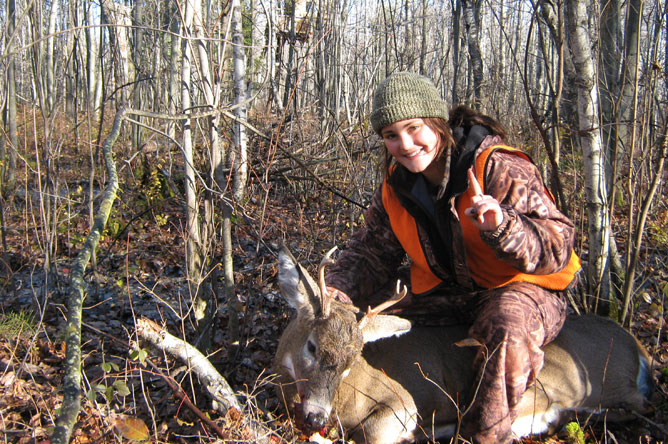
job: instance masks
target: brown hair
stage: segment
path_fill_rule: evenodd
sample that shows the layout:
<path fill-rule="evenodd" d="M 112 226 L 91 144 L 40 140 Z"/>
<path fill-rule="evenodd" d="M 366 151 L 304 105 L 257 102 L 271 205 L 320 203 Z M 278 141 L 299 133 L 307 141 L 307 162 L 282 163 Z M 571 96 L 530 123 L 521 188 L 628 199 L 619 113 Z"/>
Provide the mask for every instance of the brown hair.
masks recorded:
<path fill-rule="evenodd" d="M 494 119 L 486 115 L 481 114 L 465 105 L 460 105 L 450 111 L 448 123 L 450 128 L 461 127 L 465 129 L 466 134 L 470 128 L 475 125 L 480 125 L 489 129 L 494 135 L 498 135 L 505 140 L 506 133 L 505 128 L 498 122 Z"/>

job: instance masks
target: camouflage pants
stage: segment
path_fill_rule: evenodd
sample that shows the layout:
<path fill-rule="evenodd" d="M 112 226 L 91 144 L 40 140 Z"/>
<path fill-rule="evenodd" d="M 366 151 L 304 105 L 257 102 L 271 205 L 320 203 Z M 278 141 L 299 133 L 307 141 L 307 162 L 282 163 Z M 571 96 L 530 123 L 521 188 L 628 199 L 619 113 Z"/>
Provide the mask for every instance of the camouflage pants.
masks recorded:
<path fill-rule="evenodd" d="M 486 345 L 478 353 L 473 367 L 483 379 L 471 408 L 462 420 L 462 436 L 480 444 L 509 442 L 510 438 L 510 426 L 516 415 L 515 408 L 526 389 L 534 380 L 543 365 L 543 354 L 541 347 L 555 338 L 563 325 L 566 316 L 567 306 L 565 299 L 560 293 L 551 292 L 531 284 L 523 283 L 514 283 L 504 287 L 480 292 L 474 321 L 468 335 Z"/>

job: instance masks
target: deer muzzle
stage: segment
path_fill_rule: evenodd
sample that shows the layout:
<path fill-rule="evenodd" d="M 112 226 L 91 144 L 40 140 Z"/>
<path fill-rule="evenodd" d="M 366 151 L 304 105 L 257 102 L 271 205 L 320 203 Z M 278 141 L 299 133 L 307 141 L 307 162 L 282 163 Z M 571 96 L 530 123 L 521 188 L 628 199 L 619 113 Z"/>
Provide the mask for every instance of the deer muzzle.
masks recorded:
<path fill-rule="evenodd" d="M 305 423 L 309 428 L 313 430 L 318 431 L 322 430 L 327 424 L 328 418 L 328 414 L 324 410 L 320 409 L 315 410 L 307 413 L 305 419 Z"/>

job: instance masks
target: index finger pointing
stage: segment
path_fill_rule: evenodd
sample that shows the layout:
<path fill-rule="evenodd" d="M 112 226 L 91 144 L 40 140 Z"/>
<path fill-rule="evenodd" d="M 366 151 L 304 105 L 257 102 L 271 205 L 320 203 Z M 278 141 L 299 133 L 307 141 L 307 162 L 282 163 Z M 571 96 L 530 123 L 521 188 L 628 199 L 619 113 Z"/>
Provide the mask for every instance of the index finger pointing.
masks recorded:
<path fill-rule="evenodd" d="M 482 196 L 483 192 L 480 185 L 475 176 L 472 168 L 469 168 L 468 172 L 469 182 L 473 192 L 474 196 Z"/>

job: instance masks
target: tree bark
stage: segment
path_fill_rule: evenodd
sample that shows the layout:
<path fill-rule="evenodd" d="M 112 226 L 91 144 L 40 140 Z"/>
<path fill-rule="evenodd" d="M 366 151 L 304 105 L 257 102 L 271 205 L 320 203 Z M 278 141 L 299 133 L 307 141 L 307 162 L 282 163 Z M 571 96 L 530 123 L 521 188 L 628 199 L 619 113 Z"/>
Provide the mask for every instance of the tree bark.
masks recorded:
<path fill-rule="evenodd" d="M 181 51 L 182 39 L 179 34 L 180 30 L 180 21 L 178 9 L 175 4 L 171 15 L 170 30 L 171 62 L 169 65 L 169 84 L 167 102 L 168 111 L 171 115 L 175 115 L 177 111 L 179 90 L 179 61 L 182 60 Z M 170 139 L 175 139 L 175 133 L 176 125 L 174 121 L 167 122 L 167 133 Z"/>
<path fill-rule="evenodd" d="M 88 95 L 87 99 L 90 110 L 96 111 L 99 106 L 96 93 L 98 75 L 97 66 L 97 52 L 95 44 L 98 33 L 94 25 L 94 14 L 92 6 L 92 1 L 88 0 L 85 3 L 85 15 L 86 19 L 85 24 L 87 26 L 86 31 L 86 50 L 87 72 L 87 89 Z"/>
<path fill-rule="evenodd" d="M 461 33 L 460 28 L 461 18 L 462 0 L 455 0 L 457 5 L 453 7 L 454 12 L 453 21 L 453 67 L 452 90 L 452 103 L 457 104 L 460 100 L 458 92 L 458 84 L 461 61 L 460 59 L 461 43 Z"/>
<path fill-rule="evenodd" d="M 624 32 L 624 46 L 623 63 L 620 82 L 621 96 L 618 112 L 618 119 L 620 123 L 618 127 L 618 139 L 628 148 L 631 142 L 633 121 L 634 97 L 636 89 L 636 78 L 638 66 L 638 50 L 641 13 L 644 3 L 640 0 L 629 0 L 627 4 L 626 22 Z M 616 62 L 619 63 L 619 57 Z"/>
<path fill-rule="evenodd" d="M 565 6 L 570 48 L 577 74 L 579 135 L 584 163 L 586 209 L 588 218 L 589 257 L 587 274 L 588 293 L 594 297 L 594 308 L 606 310 L 609 293 L 608 243 L 610 226 L 608 209 L 604 154 L 600 130 L 598 108 L 599 104 L 594 63 L 595 58 L 591 50 L 593 46 L 589 36 L 588 21 L 589 17 L 585 3 L 575 0 L 567 0 Z"/>
<path fill-rule="evenodd" d="M 52 114 L 56 98 L 56 87 L 54 53 L 54 47 L 56 28 L 56 21 L 58 14 L 58 1 L 52 1 L 49 17 L 48 33 L 47 38 L 46 65 L 46 98 L 45 103 L 47 107 L 47 116 Z"/>
<path fill-rule="evenodd" d="M 8 142 L 7 151 L 9 155 L 7 168 L 3 168 L 2 175 L 3 182 L 1 191 L 4 197 L 8 197 L 13 195 L 16 185 L 16 173 L 18 153 L 18 140 L 17 119 L 16 96 L 16 67 L 15 56 L 11 54 L 12 50 L 15 45 L 12 41 L 15 31 L 16 15 L 15 0 L 8 0 L 7 4 L 8 12 L 7 49 L 10 54 L 9 56 L 7 72 L 7 100 L 4 120 L 7 127 Z"/>
<path fill-rule="evenodd" d="M 472 72 L 473 86 L 472 84 L 473 94 L 473 104 L 476 109 L 480 109 L 481 105 L 481 88 L 483 77 L 483 64 L 480 46 L 480 14 L 481 0 L 462 0 L 463 8 L 463 15 L 465 23 L 470 64 Z"/>
<path fill-rule="evenodd" d="M 182 130 L 185 179 L 186 206 L 185 210 L 187 223 L 186 232 L 186 267 L 191 298 L 194 302 L 193 310 L 195 319 L 204 319 L 207 307 L 198 296 L 202 280 L 204 259 L 202 255 L 197 184 L 197 176 L 195 168 L 193 150 L 192 131 L 193 119 L 188 118 L 184 121 Z M 181 82 L 181 103 L 183 114 L 187 115 L 191 114 L 191 74 L 192 54 L 190 38 L 191 38 L 194 12 L 194 0 L 185 0 L 184 11 Z"/>
<path fill-rule="evenodd" d="M 242 122 L 247 121 L 246 86 L 246 58 L 244 50 L 244 35 L 243 37 L 241 6 L 239 0 L 232 0 L 232 30 L 234 78 L 234 115 Z M 233 141 L 236 148 L 234 166 L 233 196 L 236 202 L 240 202 L 244 199 L 247 185 L 248 166 L 247 139 L 245 125 L 235 121 L 234 126 Z"/>
<path fill-rule="evenodd" d="M 109 29 L 110 37 L 116 60 L 115 67 L 115 83 L 116 88 L 121 88 L 117 93 L 121 106 L 128 104 L 129 96 L 127 85 L 133 80 L 134 74 L 134 70 L 131 63 L 130 51 L 131 51 L 128 34 L 128 30 L 131 29 L 131 7 L 122 4 L 116 3 L 112 0 L 101 0 L 102 10 L 108 21 L 112 25 Z"/>

